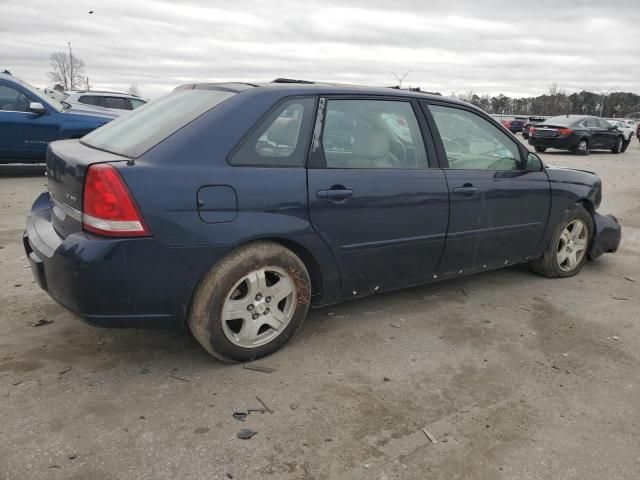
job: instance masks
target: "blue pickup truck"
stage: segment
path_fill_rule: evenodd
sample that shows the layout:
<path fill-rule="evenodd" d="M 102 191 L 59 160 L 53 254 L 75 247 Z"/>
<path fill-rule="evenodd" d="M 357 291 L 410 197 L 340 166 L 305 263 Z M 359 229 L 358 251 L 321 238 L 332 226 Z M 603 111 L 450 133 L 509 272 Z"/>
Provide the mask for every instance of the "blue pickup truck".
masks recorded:
<path fill-rule="evenodd" d="M 113 119 L 116 115 L 88 108 L 80 110 L 66 106 L 56 100 L 45 95 L 27 83 L 5 72 L 0 74 L 0 164 L 13 163 L 36 163 L 44 161 L 47 147 L 50 141 L 62 139 L 79 138 Z"/>

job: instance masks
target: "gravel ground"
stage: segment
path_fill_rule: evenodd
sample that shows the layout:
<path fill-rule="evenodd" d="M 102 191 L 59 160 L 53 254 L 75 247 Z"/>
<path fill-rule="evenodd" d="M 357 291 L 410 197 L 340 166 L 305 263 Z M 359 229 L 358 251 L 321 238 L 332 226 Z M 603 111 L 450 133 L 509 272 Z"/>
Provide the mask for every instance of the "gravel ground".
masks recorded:
<path fill-rule="evenodd" d="M 515 267 L 355 301 L 313 311 L 298 336 L 280 352 L 256 363 L 277 369 L 269 374 L 214 362 L 185 335 L 161 331 L 98 329 L 85 325 L 54 303 L 34 282 L 20 243 L 24 220 L 32 201 L 44 187 L 44 177 L 29 169 L 0 169 L 0 479 L 394 479 L 636 479 L 640 477 L 640 162 L 640 148 L 636 139 L 623 155 L 596 153 L 584 158 L 556 152 L 542 155 L 547 163 L 593 170 L 602 176 L 604 188 L 603 212 L 616 214 L 623 225 L 623 243 L 618 253 L 589 263 L 578 277 L 551 281 Z M 274 413 L 251 413 L 244 423 L 232 418 L 233 411 L 259 407 L 258 395 Z M 244 427 L 259 432 L 247 441 L 235 436 Z M 432 443 L 421 429 L 425 428 L 439 443 Z M 53 323 L 34 327 L 42 318 Z"/>

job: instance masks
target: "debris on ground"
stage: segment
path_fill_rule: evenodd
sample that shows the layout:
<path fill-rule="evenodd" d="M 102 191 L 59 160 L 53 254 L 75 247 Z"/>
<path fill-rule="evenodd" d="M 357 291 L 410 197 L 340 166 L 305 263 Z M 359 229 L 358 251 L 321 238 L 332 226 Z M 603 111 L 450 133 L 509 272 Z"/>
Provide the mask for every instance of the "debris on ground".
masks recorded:
<path fill-rule="evenodd" d="M 522 306 L 517 307 L 525 311 L 529 311 L 530 313 L 531 309 L 528 308 L 523 306 Z"/>
<path fill-rule="evenodd" d="M 243 367 L 244 369 L 256 371 L 264 373 L 272 373 L 277 371 L 278 370 L 274 368 L 257 365 L 244 365 Z"/>
<path fill-rule="evenodd" d="M 72 368 L 71 366 L 67 366 L 62 370 L 57 373 L 61 376 L 69 372 Z"/>
<path fill-rule="evenodd" d="M 53 320 L 41 319 L 32 325 L 34 327 L 38 327 L 48 325 L 53 323 Z"/>
<path fill-rule="evenodd" d="M 257 434 L 257 432 L 250 429 L 242 429 L 237 435 L 238 438 L 243 440 L 252 438 L 253 436 Z"/>
<path fill-rule="evenodd" d="M 627 276 L 624 277 L 627 281 L 634 282 L 634 283 L 638 281 L 635 278 Z"/>
<path fill-rule="evenodd" d="M 365 464 L 364 463 L 363 468 L 368 469 L 370 468 L 370 464 Z"/>
<path fill-rule="evenodd" d="M 390 378 L 386 376 L 384 376 L 383 379 L 383 381 L 387 382 L 390 381 Z"/>
<path fill-rule="evenodd" d="M 438 440 L 428 431 L 427 431 L 426 427 L 422 429 L 422 430 L 428 438 L 433 444 L 437 444 L 438 442 Z"/>
<path fill-rule="evenodd" d="M 17 386 L 21 384 L 22 382 L 23 384 L 23 380 L 17 380 L 17 381 L 12 383 L 13 386 Z"/>
<path fill-rule="evenodd" d="M 260 399 L 260 397 L 256 396 L 256 398 L 262 405 L 266 410 L 268 412 L 272 414 L 274 413 L 273 410 L 270 409 L 263 400 Z"/>
<path fill-rule="evenodd" d="M 629 300 L 629 298 L 628 297 L 624 297 L 615 295 L 611 295 L 611 296 L 614 300 L 623 301 Z"/>
<path fill-rule="evenodd" d="M 296 410 L 298 407 L 299 406 L 295 403 L 291 403 L 290 405 L 290 409 L 292 410 Z"/>
<path fill-rule="evenodd" d="M 168 374 L 168 376 L 175 379 L 185 383 L 189 383 L 189 380 L 183 378 L 175 375 L 173 374 Z"/>
<path fill-rule="evenodd" d="M 396 324 L 392 323 L 390 323 L 390 326 L 396 328 L 400 328 L 400 326 Z"/>
<path fill-rule="evenodd" d="M 250 414 L 248 412 L 238 411 L 233 413 L 233 418 L 240 421 L 245 421 L 246 417 Z"/>
<path fill-rule="evenodd" d="M 619 337 L 618 336 L 614 336 L 610 337 L 612 340 L 617 340 L 615 341 L 619 340 Z"/>
<path fill-rule="evenodd" d="M 460 292 L 465 296 L 468 296 L 468 291 L 466 289 L 462 288 L 460 288 Z"/>

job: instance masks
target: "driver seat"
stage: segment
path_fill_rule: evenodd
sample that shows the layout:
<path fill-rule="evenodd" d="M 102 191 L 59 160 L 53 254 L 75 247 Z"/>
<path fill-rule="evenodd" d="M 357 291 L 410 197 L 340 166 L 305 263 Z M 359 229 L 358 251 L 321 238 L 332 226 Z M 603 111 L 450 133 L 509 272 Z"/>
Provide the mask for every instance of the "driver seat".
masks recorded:
<path fill-rule="evenodd" d="M 355 138 L 352 149 L 352 158 L 353 168 L 394 168 L 398 161 L 390 151 L 390 139 L 388 134 L 380 130 L 375 131 L 359 133 Z"/>

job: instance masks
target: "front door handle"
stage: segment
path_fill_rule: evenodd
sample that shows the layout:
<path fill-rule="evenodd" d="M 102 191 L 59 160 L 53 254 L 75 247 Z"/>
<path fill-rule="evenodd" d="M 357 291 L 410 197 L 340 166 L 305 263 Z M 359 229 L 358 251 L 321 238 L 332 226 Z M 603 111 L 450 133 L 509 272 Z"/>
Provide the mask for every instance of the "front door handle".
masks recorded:
<path fill-rule="evenodd" d="M 473 196 L 479 192 L 479 188 L 472 185 L 473 184 L 465 183 L 462 187 L 458 187 L 453 189 L 453 193 L 462 195 L 466 197 L 470 197 Z"/>
<path fill-rule="evenodd" d="M 327 199 L 337 201 L 344 200 L 353 196 L 354 192 L 353 190 L 345 188 L 340 189 L 336 189 L 320 190 L 316 192 L 317 197 L 323 199 Z"/>

